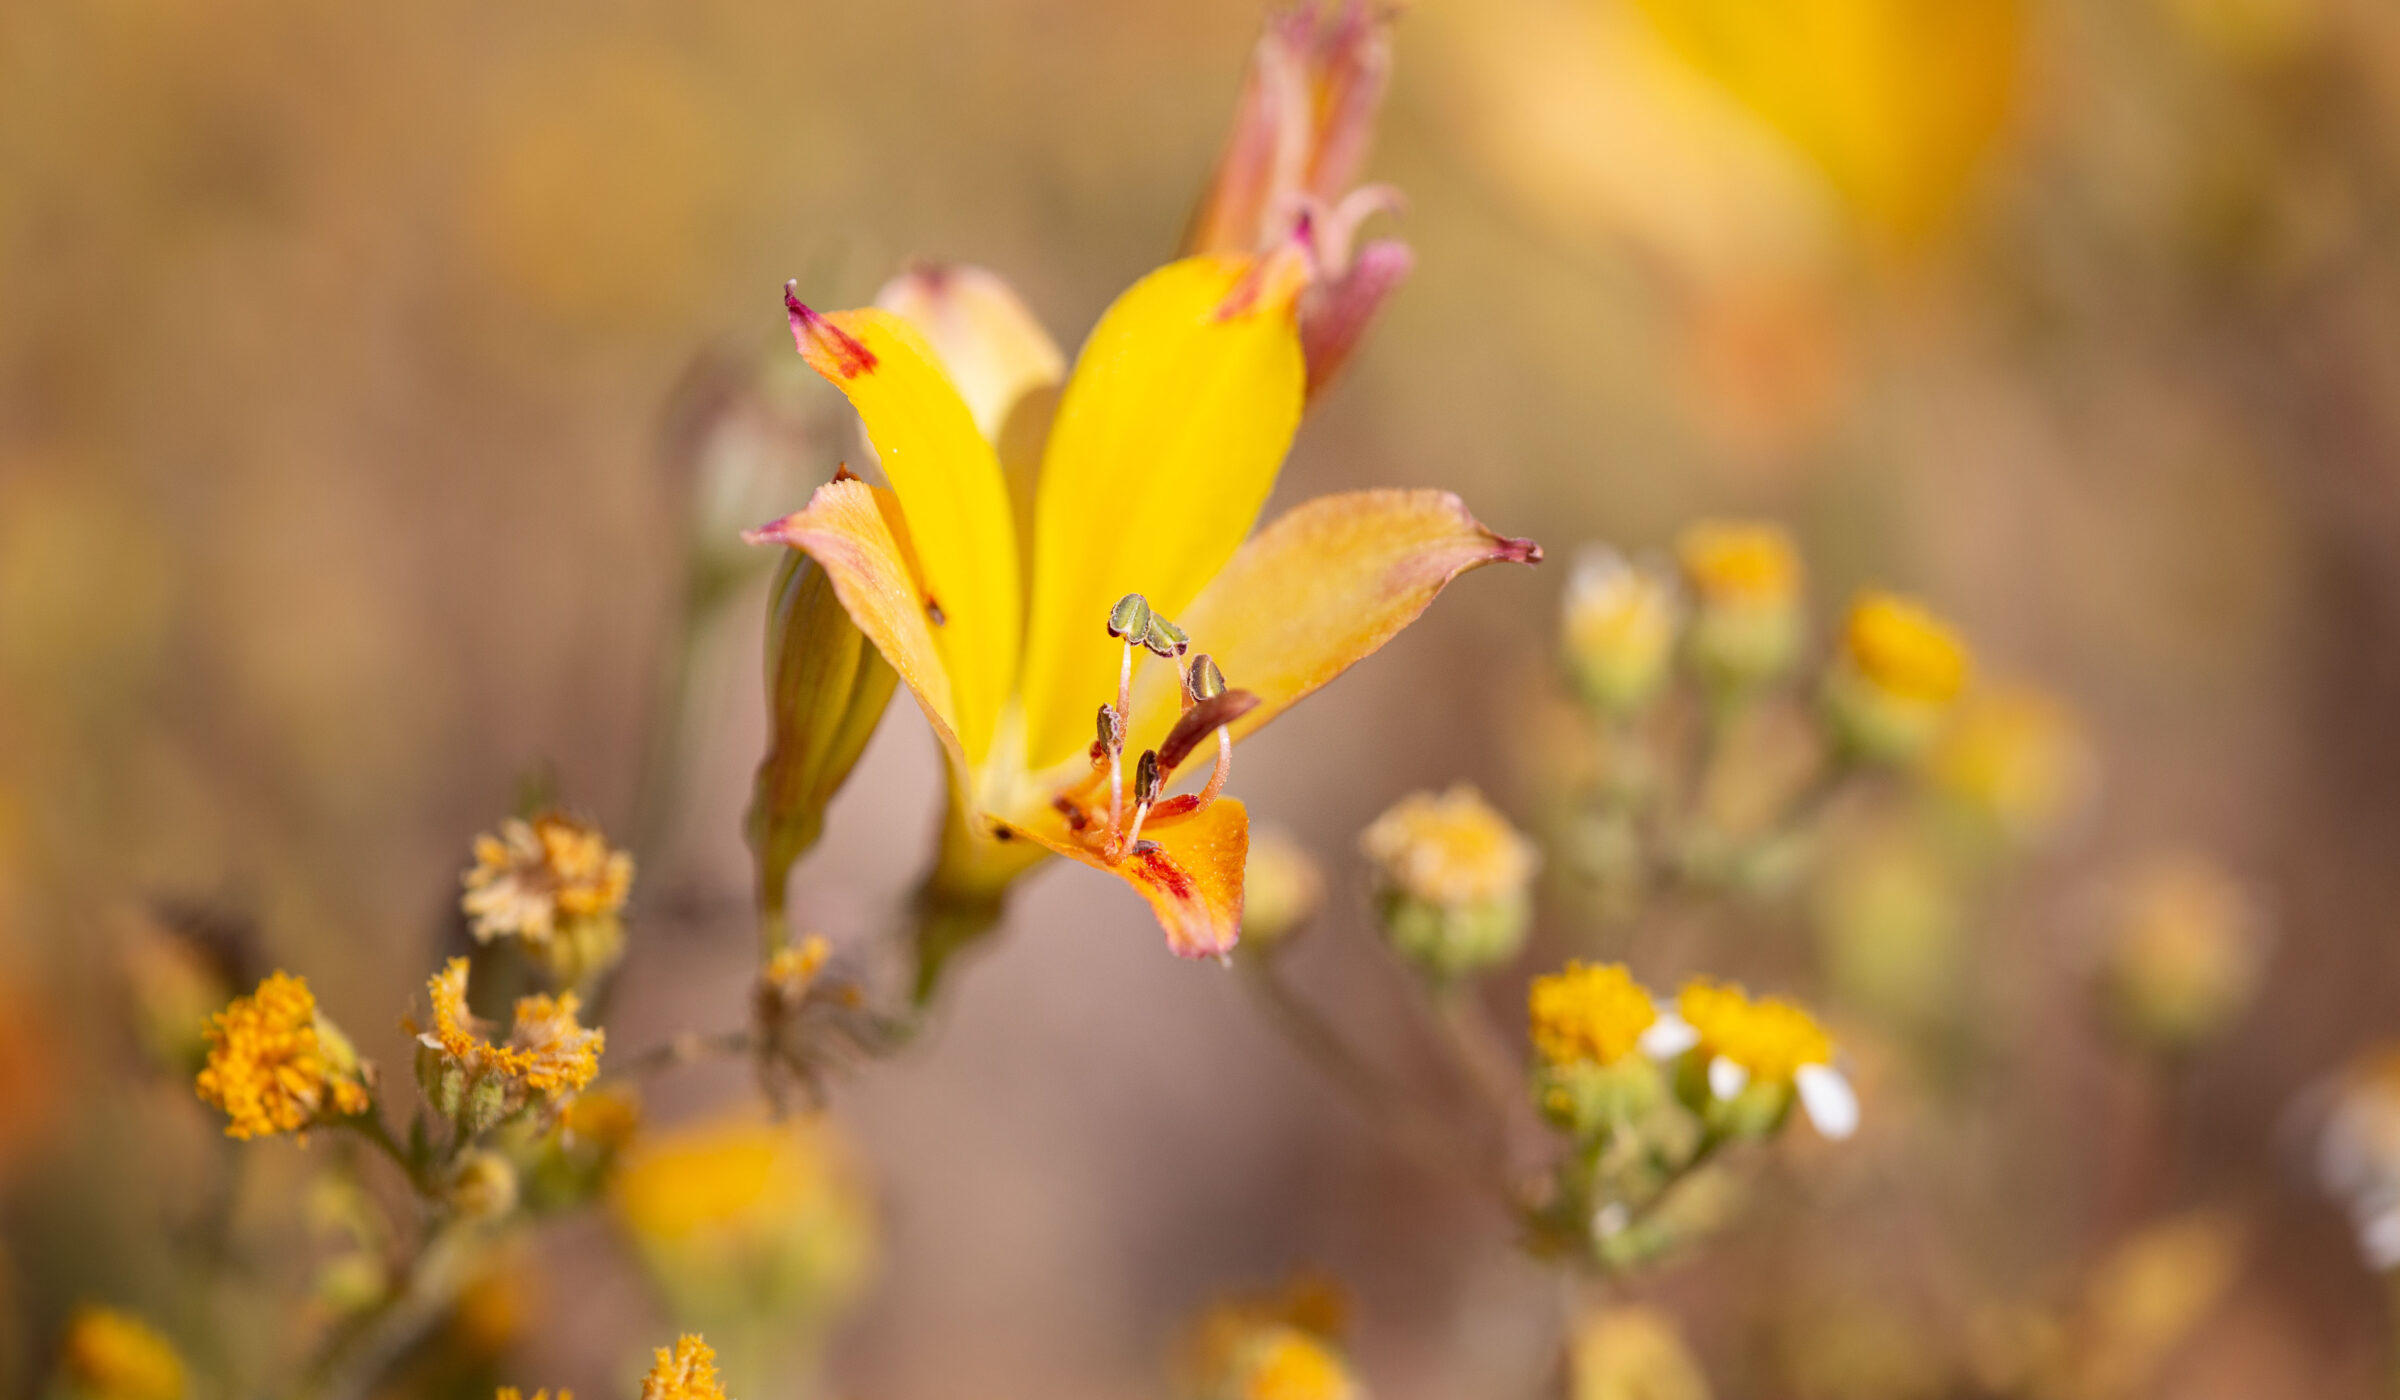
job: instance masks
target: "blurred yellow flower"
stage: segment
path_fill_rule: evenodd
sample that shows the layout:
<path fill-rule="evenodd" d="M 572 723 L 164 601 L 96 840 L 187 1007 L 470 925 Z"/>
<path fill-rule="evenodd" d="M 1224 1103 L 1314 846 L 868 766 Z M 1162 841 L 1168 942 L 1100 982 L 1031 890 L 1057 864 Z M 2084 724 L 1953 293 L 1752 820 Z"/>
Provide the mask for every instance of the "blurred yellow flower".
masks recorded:
<path fill-rule="evenodd" d="M 227 1135 L 245 1139 L 285 1132 L 299 1133 L 315 1122 L 367 1112 L 371 1104 L 358 1060 L 348 1041 L 320 1014 L 304 979 L 277 972 L 212 1018 L 207 1033 L 209 1055 L 195 1082 L 199 1097 L 228 1114 Z"/>
<path fill-rule="evenodd" d="M 1602 1308 L 1586 1316 L 1577 1326 L 1570 1343 L 1568 1400 L 1709 1400 L 1710 1387 L 1677 1328 L 1665 1313 L 1645 1305 Z"/>
<path fill-rule="evenodd" d="M 435 1026 L 418 1036 L 420 1043 L 437 1052 L 471 1083 L 505 1081 L 508 1112 L 537 1096 L 559 1101 L 580 1091 L 597 1076 L 599 1058 L 605 1046 L 605 1032 L 582 1027 L 577 1018 L 581 1000 L 573 993 L 528 996 L 517 1001 L 508 1043 L 499 1045 L 483 1035 L 483 1024 L 467 1009 L 468 958 L 454 958 L 428 984 Z"/>
<path fill-rule="evenodd" d="M 1843 655 L 1865 681 L 1896 699 L 1938 706 L 1954 700 L 1966 686 L 1972 659 L 1965 644 L 1950 626 L 1914 601 L 1886 592 L 1869 590 L 1853 602 L 1842 632 Z"/>
<path fill-rule="evenodd" d="M 2030 686 L 2006 685 L 1970 694 L 1927 757 L 1925 772 L 1938 791 L 1966 812 L 2015 841 L 2031 842 L 2053 833 L 2088 803 L 2097 781 L 2097 765 L 2088 740 L 2073 711 L 2056 696 Z"/>
<path fill-rule="evenodd" d="M 546 812 L 529 821 L 511 818 L 494 834 L 478 835 L 474 844 L 475 865 L 464 874 L 461 907 L 479 943 L 512 936 L 566 980 L 575 980 L 614 962 L 623 944 L 621 917 L 635 872 L 630 854 L 612 848 L 599 828 L 559 812 Z"/>
<path fill-rule="evenodd" d="M 1223 1390 L 1229 1400 L 1353 1400 L 1360 1392 L 1343 1362 L 1322 1340 L 1297 1328 L 1280 1328 L 1253 1339 L 1238 1358 Z"/>
<path fill-rule="evenodd" d="M 1530 885 L 1539 865 L 1539 849 L 1469 786 L 1461 784 L 1440 795 L 1423 792 L 1410 795 L 1382 814 L 1361 836 L 1360 847 L 1374 867 L 1378 918 L 1394 950 L 1422 969 L 1443 980 L 1507 961 L 1522 945 L 1531 909 Z"/>
<path fill-rule="evenodd" d="M 1196 1400 L 1355 1400 L 1364 1394 L 1335 1342 L 1347 1314 L 1347 1301 L 1338 1284 L 1323 1275 L 1305 1271 L 1276 1292 L 1223 1299 L 1200 1313 L 1184 1340 L 1176 1369 L 1178 1389 Z"/>
<path fill-rule="evenodd" d="M 85 1305 L 70 1316 L 60 1345 L 58 1371 L 70 1394 L 81 1400 L 183 1400 L 189 1386 L 184 1361 L 171 1342 L 140 1319 L 114 1309 Z"/>
<path fill-rule="evenodd" d="M 612 1210 L 653 1275 L 687 1315 L 724 1315 L 762 1307 L 825 1314 L 849 1299 L 865 1281 L 877 1253 L 874 1215 L 845 1141 L 822 1120 L 777 1123 L 740 1115 L 638 1139 L 626 1152 L 612 1185 Z"/>
<path fill-rule="evenodd" d="M 715 1354 L 699 1334 L 685 1334 L 670 1348 L 659 1348 L 654 1350 L 654 1364 L 642 1382 L 641 1400 L 726 1400 L 726 1392 L 718 1378 Z"/>
<path fill-rule="evenodd" d="M 1255 831 L 1246 859 L 1244 926 L 1246 945 L 1263 951 L 1276 947 L 1301 930 L 1313 919 L 1324 901 L 1324 875 L 1315 858 L 1295 840 L 1278 830 Z"/>
<path fill-rule="evenodd" d="M 1630 564 L 1613 550 L 1593 546 L 1579 554 L 1568 584 L 1562 621 L 1565 659 L 1586 700 L 1611 713 L 1630 713 L 1650 701 L 1666 678 L 1684 610 L 1672 580 L 1655 570 Z"/>
<path fill-rule="evenodd" d="M 830 957 L 830 943 L 821 935 L 812 933 L 803 937 L 797 944 L 777 949 L 769 958 L 762 972 L 763 983 L 785 1005 L 796 1006 L 805 999 Z"/>
<path fill-rule="evenodd" d="M 1621 964 L 1589 965 L 1571 961 L 1563 971 L 1534 978 L 1529 991 L 1530 1032 L 1537 1052 L 1554 1066 L 1582 1062 L 1609 1065 L 1634 1052 L 1659 1015 L 1652 999 Z"/>
<path fill-rule="evenodd" d="M 1803 575 L 1799 554 L 1788 532 L 1771 523 L 1704 519 L 1684 529 L 1677 542 L 1677 559 L 1696 604 L 1685 647 L 1700 675 L 1714 685 L 1740 691 L 1783 675 L 1797 657 L 1802 635 L 1800 599 Z"/>
<path fill-rule="evenodd" d="M 2112 894 L 2101 952 L 2101 991 L 2119 1028 L 2141 1042 L 2167 1050 L 2185 1049 L 2222 1028 L 2247 1005 L 2255 990 L 2266 946 L 2266 922 L 2252 894 L 2218 864 L 2192 853 L 2173 853 L 2154 857 L 2135 868 Z"/>

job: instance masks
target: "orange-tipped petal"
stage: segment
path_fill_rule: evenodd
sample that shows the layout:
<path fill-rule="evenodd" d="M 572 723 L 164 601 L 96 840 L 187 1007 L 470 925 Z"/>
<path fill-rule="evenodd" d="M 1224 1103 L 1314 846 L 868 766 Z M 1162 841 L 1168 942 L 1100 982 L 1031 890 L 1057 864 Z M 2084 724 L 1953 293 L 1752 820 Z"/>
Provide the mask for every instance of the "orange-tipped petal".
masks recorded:
<path fill-rule="evenodd" d="M 988 750 L 998 713 L 1014 686 L 1021 634 L 1020 577 L 1016 535 L 1000 462 L 925 337 L 907 319 L 876 307 L 821 315 L 786 291 L 787 310 L 795 342 L 808 365 L 843 391 L 858 411 L 903 510 L 920 566 L 921 607 L 951 684 L 953 726 L 968 756 L 979 762 Z"/>
<path fill-rule="evenodd" d="M 806 509 L 744 534 L 749 543 L 778 543 L 806 551 L 824 568 L 844 609 L 911 690 L 953 761 L 954 772 L 966 772 L 955 713 L 953 684 L 935 640 L 926 605 L 926 582 L 915 557 L 909 527 L 895 494 L 846 476 L 818 488 Z"/>
<path fill-rule="evenodd" d="M 1231 951 L 1239 937 L 1249 830 L 1246 809 L 1237 799 L 1219 799 L 1192 817 L 1145 837 L 1142 849 L 1112 866 L 1078 841 L 1054 818 L 1015 828 L 1021 834 L 1058 853 L 1125 880 L 1149 902 L 1167 936 L 1170 949 L 1181 957 L 1217 957 Z"/>
<path fill-rule="evenodd" d="M 1454 494 L 1431 490 L 1376 490 L 1317 498 L 1293 509 L 1255 536 L 1181 618 L 1196 647 L 1210 652 L 1231 686 L 1255 693 L 1261 702 L 1228 726 L 1238 739 L 1376 650 L 1416 618 L 1454 577 L 1490 563 L 1540 561 L 1540 548 L 1530 540 L 1502 537 L 1477 521 Z M 1144 671 L 1135 700 L 1137 738 L 1166 733 L 1178 714 L 1175 678 L 1164 666 Z"/>
<path fill-rule="evenodd" d="M 1138 591 L 1163 615 L 1176 618 L 1236 551 L 1256 520 L 1299 420 L 1305 378 L 1293 302 L 1305 278 L 1290 275 L 1301 255 L 1291 248 L 1262 258 L 1201 257 L 1169 264 L 1126 291 L 1103 317 L 1084 346 L 1057 413 L 1040 473 L 1023 692 L 1030 764 L 1037 771 L 1072 757 L 1090 743 L 1093 706 L 1114 693 L 1119 658 L 1102 625 L 1117 599 Z"/>

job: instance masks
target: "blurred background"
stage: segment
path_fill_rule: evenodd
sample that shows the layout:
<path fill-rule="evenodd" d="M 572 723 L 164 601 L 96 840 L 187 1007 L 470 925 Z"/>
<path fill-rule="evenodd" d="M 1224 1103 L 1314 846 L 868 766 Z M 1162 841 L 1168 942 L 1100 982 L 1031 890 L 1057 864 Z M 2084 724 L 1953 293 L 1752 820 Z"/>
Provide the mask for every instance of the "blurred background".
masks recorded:
<path fill-rule="evenodd" d="M 1401 794 L 1464 779 L 1538 829 L 1564 562 L 1583 540 L 1654 552 L 1702 514 L 1777 518 L 1800 539 L 1821 619 L 1868 581 L 1908 589 L 1963 625 L 1987 674 L 2036 680 L 2072 707 L 2105 775 L 2087 811 L 1940 924 L 1940 993 L 1838 975 L 1856 939 L 1833 892 L 1657 953 L 1655 982 L 1701 967 L 1808 994 L 1859 1058 L 1868 1128 L 1842 1152 L 1794 1138 L 1758 1180 L 1754 1223 L 1649 1282 L 1724 1395 L 1937 1396 L 1992 1307 L 2066 1296 L 2138 1226 L 2203 1206 L 2237 1220 L 2241 1259 L 2207 1323 L 2141 1384 L 2188 1396 L 2373 1394 L 2388 1364 L 2385 1296 L 2290 1140 L 2314 1085 L 2395 1025 L 2400 880 L 2400 15 L 2388 0 L 1416 0 L 1396 22 L 1397 70 L 1369 174 L 1402 188 L 1418 266 L 1304 429 L 1272 505 L 1365 485 L 1444 486 L 1554 562 L 1465 578 L 1396 644 L 1243 748 L 1235 790 L 1326 864 L 1332 896 L 1292 971 L 1403 1065 L 1417 1049 L 1398 975 L 1373 948 L 1355 833 Z M 138 1309 L 189 1346 L 214 1326 L 175 1280 L 180 1226 L 225 1179 L 219 1120 L 141 1054 L 126 971 L 162 920 L 211 929 L 309 980 L 370 1059 L 406 1066 L 400 1019 L 452 940 L 458 871 L 531 777 L 632 845 L 642 862 L 611 1050 L 737 1021 L 754 967 L 741 813 L 764 732 L 757 649 L 765 576 L 742 574 L 671 702 L 693 540 L 778 516 L 857 447 L 838 395 L 802 385 L 790 494 L 729 504 L 702 491 L 676 425 L 710 370 L 787 344 L 777 290 L 852 306 L 919 254 L 998 268 L 1067 347 L 1134 278 L 1169 257 L 1220 143 L 1262 13 L 1253 0 L 1137 5 L 1062 1 L 325 6 L 301 0 L 59 0 L 0 8 L 0 1170 L 7 1389 L 43 1373 L 62 1319 L 86 1300 Z M 1486 1205 L 1395 1157 L 1271 1034 L 1221 970 L 1171 959 L 1140 903 L 1113 883 L 1045 871 L 911 1052 L 839 1083 L 833 1101 L 880 1240 L 834 1290 L 857 1301 L 828 1342 L 834 1394 L 1075 1398 L 1155 1393 L 1181 1320 L 1214 1295 L 1322 1265 L 1350 1287 L 1357 1364 L 1385 1397 L 1538 1394 L 1555 1347 L 1554 1288 Z M 2168 1073 L 2124 1050 L 2094 1007 L 2088 925 L 2126 872 L 2183 850 L 2231 874 L 2272 931 L 2254 998 Z M 605 1220 L 545 1224 L 486 1336 L 499 1378 L 614 1395 L 672 1322 Z M 938 818 L 936 748 L 906 703 L 894 706 L 795 886 L 796 918 L 854 951 L 892 926 Z M 320 1149 L 255 1145 L 236 1218 L 265 1221 L 217 1300 L 263 1331 L 311 1240 L 286 1206 Z M 742 1068 L 679 1070 L 645 1095 L 665 1124 L 743 1100 Z M 1553 890 L 1525 968 L 1622 953 Z M 1911 1015 L 1956 1029 L 1964 1079 L 1905 1070 Z"/>

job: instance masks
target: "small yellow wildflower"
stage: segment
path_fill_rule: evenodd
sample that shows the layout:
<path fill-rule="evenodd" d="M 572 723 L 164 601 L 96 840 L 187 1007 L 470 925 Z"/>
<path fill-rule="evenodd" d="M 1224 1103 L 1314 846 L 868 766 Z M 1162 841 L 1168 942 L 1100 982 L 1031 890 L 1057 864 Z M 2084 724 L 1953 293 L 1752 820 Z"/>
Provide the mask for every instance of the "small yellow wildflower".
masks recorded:
<path fill-rule="evenodd" d="M 641 1400 L 726 1400 L 726 1392 L 718 1377 L 714 1352 L 699 1334 L 684 1334 L 671 1348 L 657 1348 L 654 1352 L 654 1365 L 642 1382 Z"/>
<path fill-rule="evenodd" d="M 1553 1066 L 1584 1062 L 1609 1065 L 1634 1052 L 1659 1016 L 1650 996 L 1619 963 L 1593 966 L 1571 961 L 1563 971 L 1534 978 L 1529 994 L 1531 1034 L 1537 1052 Z"/>
<path fill-rule="evenodd" d="M 1258 951 L 1271 951 L 1308 925 L 1320 908 L 1324 895 L 1324 876 L 1313 856 L 1291 837 L 1273 829 L 1254 830 L 1246 861 L 1244 924 L 1246 944 Z"/>
<path fill-rule="evenodd" d="M 631 855 L 612 848 L 599 828 L 558 812 L 547 812 L 529 822 L 511 818 L 496 833 L 478 836 L 474 844 L 475 865 L 465 875 L 461 907 L 478 942 L 513 936 L 563 978 L 577 981 L 613 963 L 622 951 L 622 913 L 635 872 Z"/>
<path fill-rule="evenodd" d="M 1361 846 L 1384 881 L 1415 898 L 1444 907 L 1463 907 L 1520 895 L 1540 863 L 1538 850 L 1472 788 L 1462 784 L 1441 795 L 1419 793 L 1409 796 L 1380 816 L 1361 837 Z"/>
<path fill-rule="evenodd" d="M 1686 580 L 1703 602 L 1714 605 L 1786 605 L 1796 601 L 1802 576 L 1798 552 L 1788 532 L 1768 523 L 1705 519 L 1686 528 L 1678 540 L 1677 552 Z"/>
<path fill-rule="evenodd" d="M 1540 861 L 1537 849 L 1469 786 L 1461 785 L 1440 796 L 1422 792 L 1407 797 L 1379 817 L 1361 837 L 1361 848 L 1376 867 L 1378 913 L 1396 952 L 1443 980 L 1507 961 L 1521 946 L 1530 912 L 1530 883 Z"/>
<path fill-rule="evenodd" d="M 2248 1003 L 2256 987 L 2266 943 L 2266 921 L 2251 893 L 2215 863 L 2190 853 L 2156 856 L 2134 870 L 2115 897 L 2100 966 L 2101 991 L 2120 1030 L 2140 1041 L 2165 1050 L 2185 1049 L 2226 1026 Z"/>
<path fill-rule="evenodd" d="M 304 979 L 277 972 L 212 1018 L 206 1033 L 209 1048 L 206 1061 L 195 1082 L 199 1097 L 228 1114 L 227 1135 L 244 1139 L 302 1130 L 326 1118 L 351 1116 L 368 1111 L 370 1101 L 356 1057 L 347 1040 L 320 1014 Z"/>
<path fill-rule="evenodd" d="M 1802 635 L 1800 597 L 1803 574 L 1796 548 L 1787 531 L 1768 523 L 1712 520 L 1694 523 L 1681 534 L 1676 554 L 1697 605 L 1686 639 L 1686 650 L 1701 678 L 1719 691 L 1740 693 L 1772 681 L 1787 672 L 1798 656 Z"/>
<path fill-rule="evenodd" d="M 1673 1023 L 1653 1036 L 1659 1048 L 1687 1046 L 1706 1069 L 1709 1090 L 1715 1099 L 1729 1102 L 1758 1085 L 1777 1118 L 1793 1091 L 1818 1131 L 1829 1138 L 1846 1138 L 1857 1126 L 1858 1106 L 1854 1089 L 1832 1064 L 1834 1048 L 1830 1037 L 1803 1008 L 1775 997 L 1752 1000 L 1741 987 L 1698 978 L 1688 983 L 1679 994 Z"/>
<path fill-rule="evenodd" d="M 89 1305 L 79 1308 L 67 1323 L 57 1365 L 69 1392 L 86 1400 L 181 1400 L 189 1387 L 184 1363 L 172 1343 L 140 1319 L 115 1310 Z"/>
<path fill-rule="evenodd" d="M 1564 654 L 1574 678 L 1587 701 L 1610 713 L 1628 714 L 1647 704 L 1664 681 L 1682 619 L 1682 603 L 1671 580 L 1655 570 L 1630 565 L 1614 551 L 1598 546 L 1581 553 L 1569 581 L 1563 613 Z"/>
<path fill-rule="evenodd" d="M 1360 1393 L 1344 1363 L 1323 1340 L 1301 1329 L 1283 1326 L 1254 1339 L 1239 1358 L 1223 1392 L 1231 1400 L 1351 1400 Z"/>
<path fill-rule="evenodd" d="M 1868 590 L 1854 600 L 1843 630 L 1844 658 L 1866 682 L 1897 700 L 1945 706 L 1964 690 L 1972 664 L 1967 647 L 1950 626 L 1914 601 L 1886 591 Z"/>
<path fill-rule="evenodd" d="M 562 1130 L 574 1140 L 593 1143 L 607 1149 L 620 1149 L 631 1141 L 640 1125 L 641 1111 L 639 1100 L 629 1088 L 603 1088 L 594 1092 L 579 1094 L 566 1107 L 561 1116 Z"/>
<path fill-rule="evenodd" d="M 497 1045 L 482 1034 L 480 1022 L 466 1009 L 468 959 L 453 958 L 429 983 L 434 1020 L 433 1030 L 419 1034 L 420 1043 L 435 1051 L 470 1084 L 500 1083 L 501 1113 L 512 1112 L 536 1096 L 558 1101 L 577 1093 L 595 1079 L 606 1036 L 602 1030 L 582 1028 L 576 1018 L 581 1003 L 575 993 L 530 996 L 517 1000 L 509 1043 Z"/>
<path fill-rule="evenodd" d="M 1666 1314 L 1652 1307 L 1619 1306 L 1596 1310 L 1578 1325 L 1570 1344 L 1570 1400 L 1708 1400 L 1711 1392 L 1683 1337 Z"/>
<path fill-rule="evenodd" d="M 2088 804 L 2096 783 L 2096 766 L 2089 744 L 2072 710 L 2055 696 L 2027 686 L 2002 686 L 1970 696 L 1927 759 L 1926 774 L 1940 793 L 1971 816 L 2017 842 L 2034 842 L 2056 831 Z"/>

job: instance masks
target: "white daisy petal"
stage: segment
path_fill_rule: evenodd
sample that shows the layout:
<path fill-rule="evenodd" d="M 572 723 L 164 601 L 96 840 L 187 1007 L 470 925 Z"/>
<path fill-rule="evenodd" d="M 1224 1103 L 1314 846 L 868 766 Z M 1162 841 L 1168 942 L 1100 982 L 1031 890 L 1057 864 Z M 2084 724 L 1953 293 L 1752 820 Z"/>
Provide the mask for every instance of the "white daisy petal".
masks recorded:
<path fill-rule="evenodd" d="M 1720 1100 L 1730 1100 L 1739 1094 L 1749 1081 L 1749 1072 L 1743 1067 L 1720 1055 L 1711 1061 L 1708 1067 L 1708 1081 L 1713 1094 Z"/>
<path fill-rule="evenodd" d="M 1676 1013 L 1661 1009 L 1656 1020 L 1641 1034 L 1637 1045 L 1641 1052 L 1654 1059 L 1671 1059 L 1694 1047 L 1699 1041 L 1698 1032 Z"/>
<path fill-rule="evenodd" d="M 1812 1064 L 1800 1067 L 1795 1075 L 1795 1085 L 1803 1108 L 1820 1134 L 1830 1140 L 1844 1140 L 1854 1133 L 1859 1123 L 1860 1107 L 1855 1090 L 1840 1072 L 1828 1065 Z"/>

